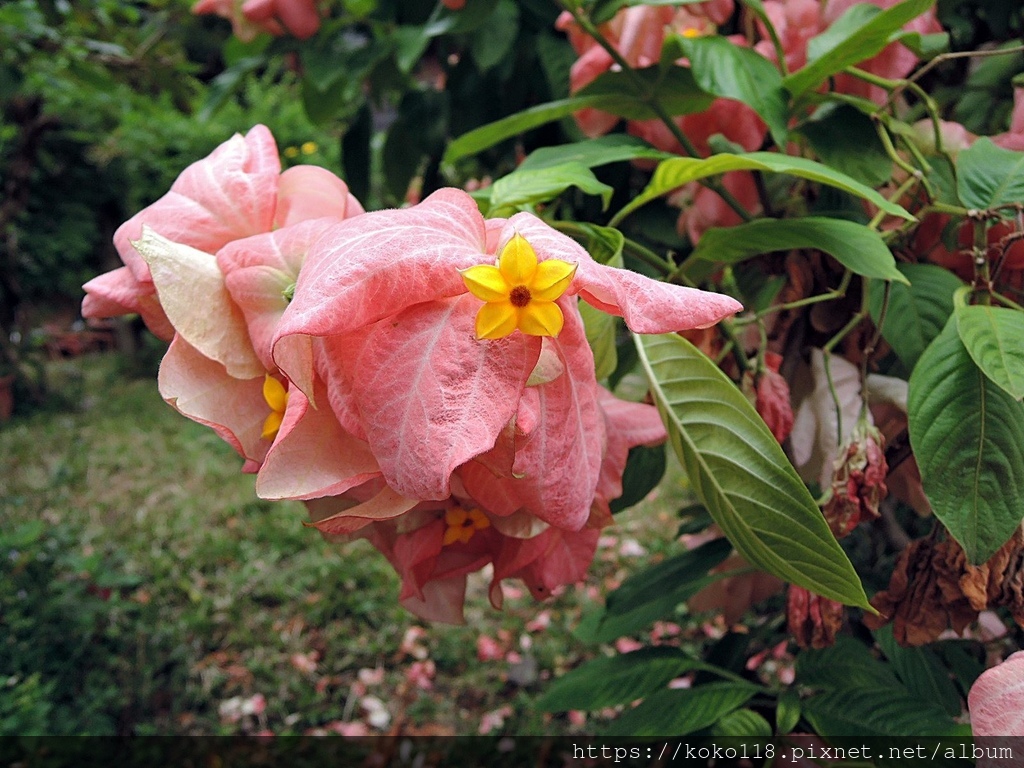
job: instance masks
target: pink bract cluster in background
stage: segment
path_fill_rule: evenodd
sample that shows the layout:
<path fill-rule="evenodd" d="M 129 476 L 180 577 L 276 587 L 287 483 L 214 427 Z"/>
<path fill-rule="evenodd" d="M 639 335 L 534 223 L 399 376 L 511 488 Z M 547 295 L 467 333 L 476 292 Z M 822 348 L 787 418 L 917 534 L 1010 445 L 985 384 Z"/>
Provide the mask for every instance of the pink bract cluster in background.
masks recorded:
<path fill-rule="evenodd" d="M 321 19 L 316 0 L 199 0 L 193 5 L 192 12 L 198 15 L 211 14 L 230 20 L 235 37 L 244 42 L 251 42 L 261 31 L 276 36 L 288 34 L 299 39 L 307 39 L 318 31 Z"/>
<path fill-rule="evenodd" d="M 668 6 L 632 6 L 619 11 L 613 19 L 602 26 L 602 32 L 631 66 L 640 68 L 657 65 L 667 33 L 691 37 L 713 34 L 734 12 L 734 0 L 716 0 L 676 8 Z M 832 26 L 857 0 L 765 0 L 764 8 L 779 37 L 789 72 L 806 65 L 808 41 Z M 768 128 L 750 107 L 738 101 L 718 98 L 703 112 L 675 117 L 675 122 L 701 156 L 710 154 L 709 138 L 717 134 L 750 152 L 761 148 Z M 708 228 L 739 225 L 741 218 L 716 192 L 694 183 L 680 189 L 671 200 L 682 209 L 677 228 L 695 244 Z M 614 67 L 613 57 L 580 29 L 568 11 L 557 18 L 556 27 L 566 32 L 579 57 L 570 72 L 570 90 L 575 93 Z M 916 55 L 898 42 L 888 45 L 876 56 L 859 64 L 862 69 L 885 78 L 904 78 L 918 62 Z M 683 147 L 661 121 L 628 121 L 626 130 L 665 152 L 684 154 Z M 760 213 L 760 200 L 752 174 L 743 170 L 725 174 L 721 182 L 743 207 L 755 214 Z M 585 134 L 593 138 L 608 132 L 619 122 L 619 117 L 590 108 L 576 112 L 576 120 Z M 833 88 L 839 92 L 870 98 L 881 105 L 888 96 L 884 90 L 847 75 L 836 75 Z M 740 34 L 727 37 L 732 43 L 745 47 L 752 44 L 755 51 L 771 61 L 777 61 L 777 52 L 762 23 L 758 22 L 758 40 L 752 41 Z M 905 29 L 925 34 L 942 31 L 933 8 L 906 24 Z M 873 4 L 884 9 L 896 4 L 897 0 L 876 0 Z"/>
<path fill-rule="evenodd" d="M 537 598 L 582 578 L 594 554 L 600 529 L 610 522 L 609 501 L 619 496 L 628 450 L 664 440 L 664 428 L 654 407 L 620 400 L 599 386 L 577 301 L 619 316 L 636 332 L 659 333 L 708 326 L 741 309 L 730 297 L 662 283 L 598 263 L 580 246 L 530 214 L 486 221 L 468 193 L 445 188 L 411 208 L 365 213 L 342 181 L 324 169 L 301 165 L 282 174 L 274 139 L 261 125 L 236 137 L 184 171 L 167 194 L 120 227 L 114 241 L 126 266 L 88 282 L 83 314 L 89 318 L 139 313 L 154 332 L 171 343 L 158 375 L 161 395 L 183 415 L 211 427 L 242 456 L 262 498 L 306 500 L 314 526 L 326 534 L 366 539 L 385 555 L 402 578 L 401 602 L 428 620 L 460 622 L 467 574 L 492 565 L 491 602 L 500 607 L 502 579 L 521 578 Z M 531 335 L 515 329 L 499 338 L 481 338 L 476 320 L 485 304 L 462 273 L 497 261 L 510 283 L 509 296 L 487 296 L 486 306 L 526 308 L 531 290 L 565 320 L 557 335 Z M 548 259 L 563 262 L 568 275 L 557 296 L 543 292 Z M 517 261 L 504 257 L 512 241 Z"/>

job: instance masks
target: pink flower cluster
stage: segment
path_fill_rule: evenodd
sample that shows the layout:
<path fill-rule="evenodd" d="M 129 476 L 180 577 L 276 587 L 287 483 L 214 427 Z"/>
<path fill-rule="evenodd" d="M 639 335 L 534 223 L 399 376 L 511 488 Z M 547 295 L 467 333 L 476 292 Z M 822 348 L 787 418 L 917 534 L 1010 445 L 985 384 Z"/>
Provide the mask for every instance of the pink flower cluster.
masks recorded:
<path fill-rule="evenodd" d="M 641 68 L 658 64 L 667 32 L 695 37 L 713 33 L 733 15 L 735 0 L 710 0 L 677 8 L 661 5 L 638 5 L 622 9 L 601 31 L 631 66 Z M 807 42 L 828 28 L 859 0 L 764 0 L 764 9 L 779 37 L 788 71 L 793 71 L 807 64 Z M 719 98 L 705 111 L 674 118 L 677 125 L 703 157 L 710 153 L 709 139 L 717 134 L 751 152 L 762 147 L 768 128 L 752 109 L 741 102 Z M 677 227 L 696 243 L 707 228 L 737 225 L 742 219 L 716 193 L 695 183 L 681 189 L 673 201 L 683 208 Z M 580 29 L 568 11 L 557 18 L 556 27 L 566 32 L 579 57 L 570 71 L 570 87 L 573 94 L 613 67 L 613 57 Z M 875 57 L 858 65 L 867 71 L 886 78 L 903 78 L 916 66 L 917 56 L 899 42 L 888 45 Z M 684 149 L 661 121 L 629 121 L 626 130 L 665 152 L 682 153 Z M 760 202 L 752 174 L 736 170 L 723 176 L 723 185 L 752 214 L 760 211 Z M 611 130 L 620 118 L 594 109 L 585 109 L 575 114 L 583 133 L 594 138 Z M 834 77 L 834 90 L 883 102 L 887 95 L 885 90 L 843 74 Z M 905 25 L 907 30 L 924 34 L 941 31 L 933 8 Z M 753 50 L 772 61 L 777 61 L 777 52 L 764 25 L 758 22 L 758 39 L 752 42 Z M 742 34 L 728 37 L 734 45 L 752 45 Z M 872 0 L 881 9 L 895 5 L 898 0 Z"/>
<path fill-rule="evenodd" d="M 213 14 L 229 20 L 236 37 L 243 42 L 250 42 L 261 32 L 266 32 L 277 37 L 287 33 L 299 39 L 307 39 L 317 32 L 320 26 L 320 14 L 315 0 L 199 0 L 193 5 L 192 12 L 198 15 Z"/>
<path fill-rule="evenodd" d="M 402 577 L 401 603 L 423 618 L 460 622 L 467 574 L 492 565 L 491 602 L 500 607 L 502 578 L 520 577 L 537 597 L 582 578 L 594 554 L 600 529 L 610 521 L 609 502 L 621 494 L 622 475 L 630 447 L 664 440 L 664 428 L 654 407 L 618 399 L 598 385 L 577 300 L 623 318 L 635 332 L 660 333 L 710 325 L 741 308 L 729 297 L 666 284 L 597 263 L 575 242 L 526 212 L 507 219 L 485 219 L 468 193 L 444 189 L 411 208 L 365 213 L 342 181 L 325 170 L 304 165 L 283 173 L 270 131 L 258 125 L 246 137 L 236 136 L 183 172 L 167 194 L 120 227 L 114 240 L 126 266 L 88 282 L 82 314 L 91 318 L 138 312 L 153 331 L 171 342 L 158 376 L 161 395 L 181 413 L 216 430 L 243 457 L 262 498 L 305 500 L 316 527 L 326 534 L 367 539 L 385 555 Z M 556 299 L 565 323 L 557 336 L 532 336 L 517 330 L 500 339 L 478 339 L 473 321 L 484 302 L 469 292 L 460 270 L 491 263 L 515 234 L 526 240 L 541 262 L 554 258 L 577 266 L 565 293 Z"/>

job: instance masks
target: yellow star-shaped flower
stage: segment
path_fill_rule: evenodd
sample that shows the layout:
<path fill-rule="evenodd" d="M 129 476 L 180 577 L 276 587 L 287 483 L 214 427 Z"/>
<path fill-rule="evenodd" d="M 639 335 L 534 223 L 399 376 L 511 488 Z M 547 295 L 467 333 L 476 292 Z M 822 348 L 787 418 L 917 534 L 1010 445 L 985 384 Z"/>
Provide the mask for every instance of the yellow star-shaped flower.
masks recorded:
<path fill-rule="evenodd" d="M 476 317 L 476 334 L 479 339 L 499 339 L 507 336 L 517 329 L 525 334 L 539 336 L 557 336 L 565 322 L 561 310 L 555 302 L 568 288 L 578 266 L 554 258 L 539 262 L 532 246 L 517 232 L 501 251 L 497 266 L 479 265 L 460 271 L 470 293 L 486 302 Z"/>
<path fill-rule="evenodd" d="M 445 514 L 446 529 L 443 538 L 443 546 L 451 545 L 456 542 L 467 543 L 471 540 L 476 530 L 481 530 L 490 526 L 490 521 L 482 511 L 475 508 L 468 511 L 460 507 L 448 508 Z"/>
<path fill-rule="evenodd" d="M 288 400 L 288 393 L 281 381 L 266 373 L 263 388 L 263 396 L 271 411 L 264 422 L 261 437 L 268 440 L 273 440 L 276 436 L 282 423 Z"/>

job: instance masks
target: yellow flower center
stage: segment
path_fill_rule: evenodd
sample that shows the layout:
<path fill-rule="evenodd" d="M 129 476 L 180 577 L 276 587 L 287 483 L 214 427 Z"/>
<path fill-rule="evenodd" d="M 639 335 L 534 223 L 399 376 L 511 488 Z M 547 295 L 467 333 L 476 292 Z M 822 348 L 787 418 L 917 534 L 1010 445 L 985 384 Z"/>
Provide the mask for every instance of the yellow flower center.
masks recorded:
<path fill-rule="evenodd" d="M 283 383 L 269 374 L 266 374 L 263 386 L 263 394 L 265 401 L 271 410 L 264 422 L 261 435 L 262 439 L 273 440 L 276 436 L 282 423 L 287 405 L 289 395 Z"/>
<path fill-rule="evenodd" d="M 443 539 L 443 546 L 447 546 L 456 542 L 467 543 L 471 540 L 475 532 L 490 527 L 490 522 L 486 515 L 480 510 L 475 508 L 468 511 L 460 507 L 454 507 L 446 510 L 445 515 L 446 528 Z"/>
<path fill-rule="evenodd" d="M 476 336 L 481 339 L 499 339 L 507 336 L 517 329 L 528 335 L 557 336 L 564 323 L 564 317 L 556 302 L 569 287 L 578 266 L 556 259 L 538 261 L 536 253 L 527 240 L 516 232 L 501 251 L 496 265 L 478 265 L 462 271 L 462 277 L 470 293 L 486 302 L 479 310 L 476 320 Z"/>

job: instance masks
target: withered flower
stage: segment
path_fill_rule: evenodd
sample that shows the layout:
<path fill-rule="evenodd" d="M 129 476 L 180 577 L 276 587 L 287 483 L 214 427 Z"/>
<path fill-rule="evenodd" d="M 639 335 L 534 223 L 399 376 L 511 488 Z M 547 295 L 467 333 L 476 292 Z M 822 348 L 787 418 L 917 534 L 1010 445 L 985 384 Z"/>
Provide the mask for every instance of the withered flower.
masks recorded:
<path fill-rule="evenodd" d="M 886 478 L 888 470 L 884 452 L 884 437 L 878 429 L 862 420 L 855 427 L 844 449 L 834 462 L 832 483 L 823 508 L 823 513 L 834 535 L 838 538 L 846 537 L 863 519 L 876 519 L 879 515 L 879 503 L 887 496 Z"/>
<path fill-rule="evenodd" d="M 796 585 L 790 584 L 787 599 L 787 616 L 789 630 L 798 644 L 803 648 L 811 647 L 817 649 L 828 647 L 834 644 L 837 633 L 842 626 L 845 610 L 843 604 L 823 597 Z"/>

